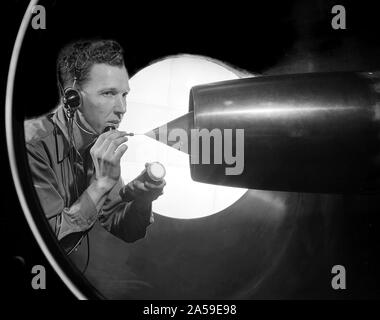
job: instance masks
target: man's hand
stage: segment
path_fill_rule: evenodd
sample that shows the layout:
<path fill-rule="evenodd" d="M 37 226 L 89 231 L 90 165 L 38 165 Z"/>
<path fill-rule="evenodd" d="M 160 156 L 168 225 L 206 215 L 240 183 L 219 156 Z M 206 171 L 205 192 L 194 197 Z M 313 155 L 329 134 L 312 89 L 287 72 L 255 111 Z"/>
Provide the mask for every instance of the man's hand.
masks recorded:
<path fill-rule="evenodd" d="M 101 134 L 93 146 L 90 151 L 91 156 L 94 163 L 96 175 L 96 182 L 98 187 L 106 192 L 110 191 L 118 181 L 120 176 L 120 160 L 128 148 L 128 147 L 125 143 L 128 139 L 125 132 L 113 130 Z"/>
<path fill-rule="evenodd" d="M 158 185 L 148 182 L 142 182 L 136 179 L 127 184 L 126 189 L 125 191 L 132 195 L 132 198 L 137 201 L 142 202 L 151 202 L 155 200 L 160 196 L 163 194 L 163 189 L 166 185 L 166 181 L 164 180 Z"/>
<path fill-rule="evenodd" d="M 166 181 L 162 178 L 162 182 L 158 184 L 147 181 L 144 181 L 145 170 L 143 170 L 140 175 L 130 182 L 123 188 L 120 191 L 120 195 L 124 201 L 130 201 L 134 200 L 141 204 L 144 203 L 149 204 L 163 194 L 163 189 L 166 185 Z M 148 163 L 144 164 L 147 168 Z"/>

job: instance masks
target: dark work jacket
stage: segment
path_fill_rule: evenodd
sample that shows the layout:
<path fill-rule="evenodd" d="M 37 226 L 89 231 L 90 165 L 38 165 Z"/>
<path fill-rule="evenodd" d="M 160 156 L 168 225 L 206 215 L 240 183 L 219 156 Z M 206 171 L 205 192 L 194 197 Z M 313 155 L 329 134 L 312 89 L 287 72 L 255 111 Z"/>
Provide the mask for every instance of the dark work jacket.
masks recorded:
<path fill-rule="evenodd" d="M 98 221 L 108 231 L 127 242 L 132 242 L 145 236 L 147 226 L 154 221 L 150 203 L 139 207 L 133 202 L 124 202 L 119 195 L 119 191 L 124 185 L 121 178 L 107 196 L 103 206 L 98 213 L 94 203 L 86 190 L 94 176 L 94 168 L 89 149 L 82 156 L 74 149 L 76 160 L 72 169 L 69 156 L 70 146 L 67 129 L 67 119 L 62 107 L 58 107 L 55 113 L 35 119 L 25 121 L 25 132 L 27 155 L 35 189 L 46 217 L 59 240 L 67 251 L 72 248 L 85 233 Z M 74 183 L 74 171 L 76 175 L 76 189 Z"/>

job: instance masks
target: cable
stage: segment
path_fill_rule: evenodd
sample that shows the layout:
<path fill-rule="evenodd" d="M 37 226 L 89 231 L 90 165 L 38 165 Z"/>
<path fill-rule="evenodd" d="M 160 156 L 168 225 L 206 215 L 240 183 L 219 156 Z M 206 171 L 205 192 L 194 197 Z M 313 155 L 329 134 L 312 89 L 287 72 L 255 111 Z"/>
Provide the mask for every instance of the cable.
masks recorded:
<path fill-rule="evenodd" d="M 73 132 L 73 119 L 79 128 L 87 133 L 95 135 L 81 127 L 74 117 L 75 115 L 75 110 L 72 110 L 69 106 L 64 103 L 64 107 L 67 118 L 67 125 L 69 140 L 69 158 L 70 166 L 73 176 L 74 183 L 74 187 L 76 199 L 78 199 L 79 195 L 78 190 L 76 169 L 75 165 L 76 155 L 77 150 L 76 147 Z M 81 236 L 79 240 L 69 251 L 66 255 L 68 256 L 80 245 L 82 241 L 85 236 L 87 237 L 87 259 L 85 267 L 82 273 L 86 271 L 89 264 L 90 254 L 90 246 L 88 233 L 91 228 Z M 65 90 L 63 87 L 60 76 L 60 71 L 58 63 L 56 72 L 58 85 L 61 97 L 61 98 L 65 95 Z M 76 74 L 76 70 L 74 70 L 74 79 L 73 86 L 74 88 L 77 80 Z M 78 59 L 75 63 L 74 67 L 76 67 Z"/>
<path fill-rule="evenodd" d="M 86 235 L 87 245 L 87 259 L 86 264 L 83 270 L 82 269 L 82 274 L 84 274 L 85 273 L 87 269 L 89 264 L 90 254 L 90 246 L 89 235 L 87 231 Z"/>
<path fill-rule="evenodd" d="M 77 172 L 75 164 L 76 158 L 76 152 L 78 152 L 76 148 L 73 131 L 73 118 L 74 118 L 72 114 L 67 114 L 68 118 L 68 131 L 70 147 L 69 150 L 69 155 L 70 167 L 73 175 L 74 189 L 75 195 L 77 200 L 79 197 L 78 187 L 77 180 Z M 91 229 L 86 230 L 84 234 L 80 238 L 76 244 L 71 248 L 67 254 L 68 257 L 81 243 L 85 236 L 87 240 L 87 256 L 85 268 L 83 269 L 82 274 L 86 271 L 89 264 L 90 256 L 90 245 L 88 233 Z M 74 120 L 77 125 L 79 124 Z"/>
<path fill-rule="evenodd" d="M 78 127 L 83 131 L 91 135 L 95 136 L 99 135 L 98 134 L 91 132 L 85 129 L 81 126 L 79 124 L 75 118 L 74 120 L 75 122 Z"/>

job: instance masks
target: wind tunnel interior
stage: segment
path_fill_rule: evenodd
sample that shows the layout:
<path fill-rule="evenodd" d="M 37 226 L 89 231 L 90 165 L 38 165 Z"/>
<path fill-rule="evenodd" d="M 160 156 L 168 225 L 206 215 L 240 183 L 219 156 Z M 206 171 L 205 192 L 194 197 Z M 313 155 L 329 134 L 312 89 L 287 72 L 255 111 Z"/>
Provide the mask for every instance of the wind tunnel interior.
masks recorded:
<path fill-rule="evenodd" d="M 90 232 L 90 257 L 88 269 L 83 276 L 107 299 L 312 299 L 379 298 L 380 206 L 378 194 L 369 194 L 379 186 L 373 179 L 378 179 L 376 151 L 378 147 L 376 110 L 377 92 L 377 76 L 351 70 L 379 71 L 380 44 L 368 45 L 359 43 L 349 30 L 332 30 L 322 34 L 317 31 L 322 24 L 331 29 L 331 1 L 317 1 L 315 5 L 301 1 L 278 3 L 279 9 L 275 11 L 271 2 L 265 8 L 256 8 L 260 2 L 250 3 L 257 12 L 271 12 L 270 24 L 266 15 L 252 15 L 253 10 L 237 10 L 236 18 L 210 41 L 209 20 L 194 24 L 170 16 L 171 27 L 167 30 L 160 29 L 163 16 L 156 14 L 156 31 L 142 34 L 135 32 L 127 33 L 125 11 L 116 12 L 115 6 L 101 6 L 92 12 L 93 24 L 82 18 L 89 12 L 78 3 L 74 3 L 76 10 L 58 1 L 46 3 L 50 32 L 33 31 L 26 35 L 19 67 L 23 74 L 35 74 L 35 81 L 19 76 L 15 88 L 15 112 L 18 119 L 49 111 L 57 101 L 55 83 L 45 79 L 55 79 L 55 50 L 81 33 L 82 37 L 103 35 L 114 38 L 116 29 L 120 31 L 117 38 L 128 51 L 127 68 L 131 73 L 131 97 L 137 89 L 136 82 L 141 83 L 140 98 L 128 104 L 126 117 L 128 131 L 143 133 L 166 124 L 173 128 L 227 128 L 245 128 L 244 175 L 226 176 L 222 166 L 199 165 L 181 168 L 176 161 L 184 155 L 189 166 L 188 156 L 182 152 L 174 153 L 181 145 L 158 149 L 157 157 L 167 155 L 168 184 L 160 201 L 167 201 L 166 211 L 158 205 L 154 208 L 155 222 L 149 226 L 145 237 L 133 243 L 125 243 L 106 231 L 98 222 Z M 140 150 L 141 161 L 136 164 L 136 173 L 144 167 L 144 156 L 160 143 L 148 137 L 136 136 L 128 140 L 129 148 L 123 160 L 125 182 L 133 176 L 133 149 Z M 347 274 L 347 290 L 333 290 L 331 285 L 333 265 L 345 266 Z M 84 241 L 69 259 L 82 271 L 87 259 L 87 245 Z M 238 115 L 227 117 L 225 112 L 234 106 L 245 106 L 244 97 L 252 99 L 254 108 L 242 110 L 249 121 L 245 122 Z M 193 99 L 189 106 L 188 90 L 185 101 L 178 99 L 178 92 L 185 88 L 187 77 L 200 80 L 192 90 Z M 165 59 L 163 73 L 151 73 L 160 63 L 149 64 L 159 58 L 179 53 L 186 52 L 198 55 Z M 192 29 L 182 35 L 174 36 L 173 25 L 183 22 Z M 42 82 L 46 90 L 32 109 L 29 98 L 40 89 Z M 241 68 L 260 73 L 252 79 L 243 79 Z M 298 112 L 292 103 L 284 104 L 291 96 L 298 106 L 306 105 L 304 112 Z M 373 29 L 367 28 L 366 40 L 375 41 Z M 226 96 L 219 95 L 220 81 L 231 81 L 224 84 Z M 355 11 L 350 10 L 349 28 L 353 28 Z M 225 73 L 214 77 L 209 67 L 213 70 L 223 69 Z M 141 131 L 131 129 L 139 120 L 143 125 Z M 141 25 L 141 16 L 137 14 L 133 25 Z M 24 54 L 27 47 L 32 53 L 40 47 L 39 54 Z M 229 98 L 235 90 L 239 92 L 236 100 Z M 324 107 L 333 105 L 338 107 L 327 112 Z M 191 172 L 191 177 L 186 177 L 184 168 Z M 277 113 L 268 114 L 273 105 Z M 68 14 L 74 22 L 67 25 Z M 171 121 L 182 116 L 179 124 Z M 225 16 L 231 17 L 231 6 Z M 192 117 L 184 117 L 190 110 Z M 225 202 L 234 194 L 233 201 Z M 208 58 L 199 58 L 200 52 Z M 268 102 L 265 107 L 259 100 Z M 228 67 L 221 60 L 231 63 Z"/>
<path fill-rule="evenodd" d="M 225 178 L 225 173 L 202 164 L 192 165 L 188 154 L 192 178 L 203 183 L 232 186 L 238 184 L 248 189 L 240 198 L 216 213 L 196 219 L 169 218 L 156 206 L 155 222 L 149 227 L 145 238 L 131 244 L 126 244 L 109 234 L 97 225 L 91 235 L 91 262 L 86 276 L 107 298 L 150 299 L 225 299 L 244 299 L 292 297 L 296 298 L 337 297 L 337 293 L 331 290 L 331 266 L 338 264 L 350 266 L 356 276 L 362 271 L 363 255 L 359 255 L 361 244 L 357 240 L 365 233 L 366 225 L 378 204 L 376 195 L 358 195 L 372 192 L 372 179 L 359 180 L 368 169 L 358 164 L 370 164 L 378 147 L 375 143 L 379 120 L 375 116 L 377 75 L 366 73 L 315 73 L 275 76 L 262 76 L 211 83 L 191 87 L 188 108 L 182 115 L 145 134 L 160 141 L 160 130 L 168 136 L 173 129 L 184 129 L 189 136 L 191 129 L 242 128 L 246 129 L 245 174 L 231 180 Z M 172 210 L 184 211 L 186 205 L 169 191 L 165 194 L 171 201 Z M 86 243 L 72 258 L 78 266 L 84 266 L 86 254 Z M 162 60 L 173 68 L 191 59 L 200 59 L 175 57 Z M 202 200 L 188 191 L 188 209 Z M 165 142 L 171 148 L 180 149 L 179 139 Z M 149 84 L 141 79 L 146 90 Z M 100 268 L 99 261 L 107 261 Z"/>

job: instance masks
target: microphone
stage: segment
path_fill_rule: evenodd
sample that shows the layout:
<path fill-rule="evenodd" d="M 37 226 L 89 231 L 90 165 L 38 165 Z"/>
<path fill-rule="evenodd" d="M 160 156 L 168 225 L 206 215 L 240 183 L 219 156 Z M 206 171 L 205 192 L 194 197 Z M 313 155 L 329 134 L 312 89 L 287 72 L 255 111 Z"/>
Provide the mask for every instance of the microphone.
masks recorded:
<path fill-rule="evenodd" d="M 103 133 L 113 130 L 115 130 L 115 127 L 111 126 L 109 126 L 105 127 L 105 129 L 103 131 Z"/>
<path fill-rule="evenodd" d="M 115 130 L 115 127 L 111 126 L 107 126 L 103 131 L 103 133 L 113 130 Z M 129 136 L 133 136 L 136 134 L 134 133 L 128 133 L 125 135 Z"/>

